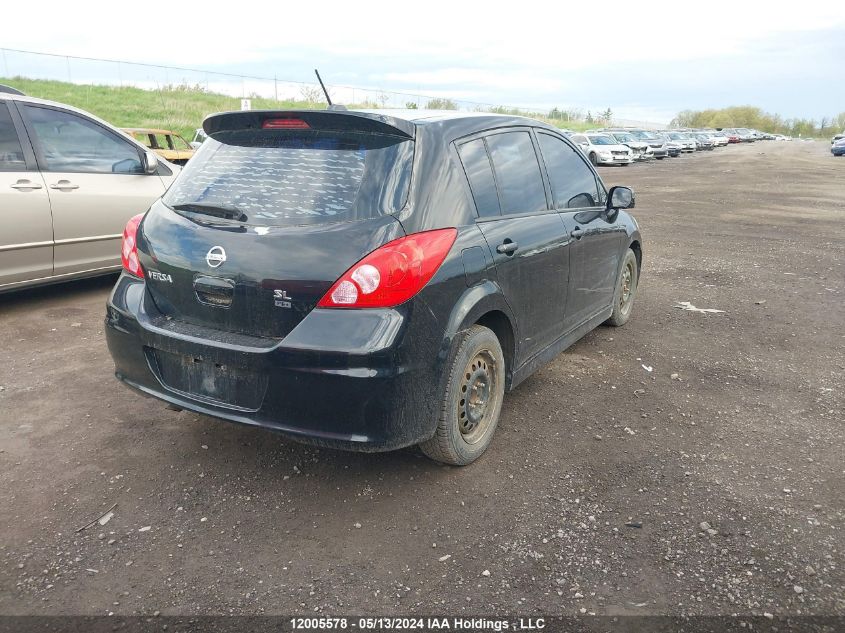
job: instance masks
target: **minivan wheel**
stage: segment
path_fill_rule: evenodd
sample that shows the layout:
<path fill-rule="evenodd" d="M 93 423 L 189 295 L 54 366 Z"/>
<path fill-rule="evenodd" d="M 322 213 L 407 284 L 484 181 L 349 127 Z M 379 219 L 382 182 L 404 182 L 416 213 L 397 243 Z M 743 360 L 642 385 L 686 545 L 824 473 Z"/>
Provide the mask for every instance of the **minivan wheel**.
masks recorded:
<path fill-rule="evenodd" d="M 496 335 L 486 327 L 475 325 L 457 335 L 454 345 L 458 346 L 451 365 L 441 406 L 436 432 L 432 438 L 420 444 L 421 450 L 431 459 L 451 465 L 467 465 L 477 459 L 487 448 L 498 424 L 504 393 L 505 366 L 503 353 Z"/>
<path fill-rule="evenodd" d="M 611 316 L 605 323 L 612 326 L 622 326 L 627 322 L 631 314 L 637 290 L 638 276 L 638 268 L 636 256 L 632 250 L 628 249 L 624 258 L 617 283 L 614 298 L 613 311 Z"/>
<path fill-rule="evenodd" d="M 589 154 L 589 159 L 591 163 L 593 166 L 597 166 L 598 162 L 597 160 L 597 156 L 594 152 Z"/>

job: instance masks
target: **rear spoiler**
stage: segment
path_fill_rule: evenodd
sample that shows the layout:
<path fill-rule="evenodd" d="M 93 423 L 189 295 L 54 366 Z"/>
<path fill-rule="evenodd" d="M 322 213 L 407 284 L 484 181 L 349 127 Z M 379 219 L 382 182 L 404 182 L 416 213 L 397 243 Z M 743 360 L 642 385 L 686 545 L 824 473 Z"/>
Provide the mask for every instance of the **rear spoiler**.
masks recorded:
<path fill-rule="evenodd" d="M 261 130 L 266 120 L 295 119 L 304 121 L 311 129 L 347 132 L 359 132 L 383 135 L 399 136 L 413 140 L 416 128 L 412 122 L 399 118 L 378 114 L 353 111 L 325 110 L 259 110 L 255 111 L 241 111 L 211 114 L 203 122 L 203 129 L 212 139 L 217 132 L 247 130 L 252 129 Z"/>

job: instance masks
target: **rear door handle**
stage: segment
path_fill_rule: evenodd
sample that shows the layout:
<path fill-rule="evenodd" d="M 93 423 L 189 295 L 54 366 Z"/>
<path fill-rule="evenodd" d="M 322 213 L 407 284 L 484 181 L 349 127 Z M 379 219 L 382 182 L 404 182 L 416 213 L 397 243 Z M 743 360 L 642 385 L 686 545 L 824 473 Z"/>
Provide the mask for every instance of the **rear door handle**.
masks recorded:
<path fill-rule="evenodd" d="M 25 190 L 42 189 L 42 184 L 34 183 L 27 179 L 20 179 L 14 184 L 10 185 L 10 187 L 19 190 Z"/>
<path fill-rule="evenodd" d="M 67 180 L 61 180 L 56 183 L 50 185 L 50 188 L 56 190 L 63 190 L 61 191 L 78 189 L 79 187 L 78 185 L 74 184 Z"/>
<path fill-rule="evenodd" d="M 584 230 L 580 228 L 575 228 L 570 232 L 570 236 L 576 239 L 576 240 L 580 240 L 584 233 Z"/>
<path fill-rule="evenodd" d="M 503 243 L 497 246 L 497 252 L 501 254 L 512 255 L 518 248 L 518 243 L 514 242 L 507 238 Z"/>

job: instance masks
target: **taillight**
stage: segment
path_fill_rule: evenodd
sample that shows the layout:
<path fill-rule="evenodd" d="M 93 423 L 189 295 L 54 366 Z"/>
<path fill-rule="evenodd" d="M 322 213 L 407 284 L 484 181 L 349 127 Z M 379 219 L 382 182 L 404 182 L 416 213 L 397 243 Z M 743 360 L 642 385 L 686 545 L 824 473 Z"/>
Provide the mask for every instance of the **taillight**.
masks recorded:
<path fill-rule="evenodd" d="M 265 119 L 262 124 L 262 129 L 310 129 L 310 125 L 305 121 L 299 118 L 289 117 L 285 117 L 281 118 L 275 118 Z"/>
<path fill-rule="evenodd" d="M 121 257 L 123 269 L 136 277 L 143 278 L 143 272 L 138 257 L 136 238 L 139 225 L 143 217 L 142 213 L 131 218 L 127 223 L 123 233 L 122 244 Z"/>
<path fill-rule="evenodd" d="M 436 273 L 455 241 L 458 230 L 451 228 L 413 234 L 390 242 L 370 253 L 341 276 L 318 303 L 318 307 L 337 308 L 372 308 L 393 307 L 406 301 L 418 293 Z"/>

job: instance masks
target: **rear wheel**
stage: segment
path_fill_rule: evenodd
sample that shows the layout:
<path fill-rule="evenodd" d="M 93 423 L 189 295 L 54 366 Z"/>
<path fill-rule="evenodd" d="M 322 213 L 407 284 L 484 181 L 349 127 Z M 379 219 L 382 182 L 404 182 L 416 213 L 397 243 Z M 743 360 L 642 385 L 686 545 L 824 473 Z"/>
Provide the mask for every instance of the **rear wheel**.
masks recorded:
<path fill-rule="evenodd" d="M 627 322 L 631 314 L 638 285 L 638 266 L 636 256 L 632 250 L 628 249 L 623 261 L 617 282 L 614 298 L 613 311 L 606 324 L 613 326 L 622 326 Z"/>
<path fill-rule="evenodd" d="M 431 439 L 419 445 L 421 450 L 430 458 L 443 463 L 454 465 L 467 465 L 479 457 L 488 447 L 497 426 L 504 394 L 505 363 L 501 346 L 495 334 L 486 327 L 475 325 L 457 335 L 455 343 L 457 350 L 451 365 L 435 434 Z"/>
<path fill-rule="evenodd" d="M 591 163 L 593 166 L 597 166 L 598 162 L 596 153 L 590 153 L 589 155 L 589 159 Z"/>

